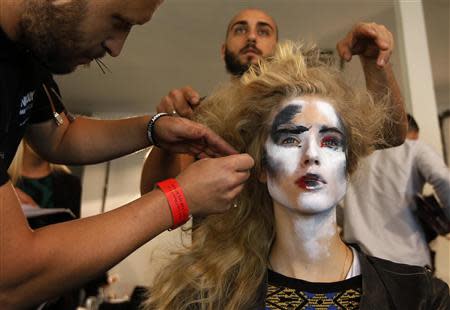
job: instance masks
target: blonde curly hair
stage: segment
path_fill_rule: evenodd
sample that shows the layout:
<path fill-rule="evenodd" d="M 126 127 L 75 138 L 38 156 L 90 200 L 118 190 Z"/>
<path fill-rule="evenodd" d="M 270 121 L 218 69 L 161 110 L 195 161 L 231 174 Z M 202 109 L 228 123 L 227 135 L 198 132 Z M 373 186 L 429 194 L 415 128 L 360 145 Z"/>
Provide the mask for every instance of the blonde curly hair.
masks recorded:
<path fill-rule="evenodd" d="M 239 197 L 239 206 L 223 214 L 210 216 L 194 229 L 193 243 L 175 258 L 156 278 L 145 309 L 253 309 L 258 296 L 258 289 L 265 279 L 269 253 L 274 237 L 274 225 L 272 201 L 265 184 L 259 181 L 259 177 L 264 170 L 264 143 L 269 133 L 273 113 L 288 99 L 308 95 L 318 96 L 329 101 L 333 105 L 345 128 L 347 139 L 347 174 L 354 172 L 359 158 L 372 152 L 376 146 L 384 144 L 383 129 L 389 120 L 388 96 L 376 96 L 384 99 L 376 103 L 367 92 L 355 92 L 344 80 L 340 72 L 321 60 L 320 53 L 316 48 L 305 48 L 299 44 L 287 42 L 278 45 L 275 55 L 254 66 L 239 80 L 223 85 L 205 100 L 196 112 L 196 120 L 210 127 L 238 150 L 250 154 L 255 160 L 255 166 L 248 181 Z"/>

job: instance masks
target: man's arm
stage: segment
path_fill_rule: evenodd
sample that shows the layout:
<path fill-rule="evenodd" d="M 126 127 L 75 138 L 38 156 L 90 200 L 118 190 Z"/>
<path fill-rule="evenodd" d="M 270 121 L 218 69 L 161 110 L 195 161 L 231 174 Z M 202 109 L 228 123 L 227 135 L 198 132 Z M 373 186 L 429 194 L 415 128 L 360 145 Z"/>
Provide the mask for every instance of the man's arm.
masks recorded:
<path fill-rule="evenodd" d="M 151 116 L 144 116 L 118 120 L 101 120 L 83 117 L 79 117 L 70 122 L 64 113 L 61 114 L 64 120 L 63 124 L 59 126 L 52 120 L 41 123 L 34 124 L 28 127 L 26 137 L 30 144 L 42 157 L 50 162 L 70 164 L 86 164 L 97 163 L 123 156 L 139 150 L 149 146 L 149 142 L 146 135 L 147 131 L 146 127 Z"/>
<path fill-rule="evenodd" d="M 155 185 L 159 181 L 176 176 L 188 166 L 195 161 L 195 157 L 184 154 L 176 154 L 154 146 L 146 158 L 142 169 L 140 189 L 142 194 L 149 192 Z M 193 116 L 194 110 L 200 103 L 200 97 L 199 93 L 189 86 L 171 90 L 167 95 L 162 98 L 157 108 L 157 113 L 164 112 L 178 115 L 182 117 L 190 118 Z"/>
<path fill-rule="evenodd" d="M 60 127 L 52 120 L 30 126 L 27 130 L 27 140 L 34 149 L 45 159 L 50 162 L 69 164 L 92 164 L 116 158 L 142 149 L 149 146 L 147 134 L 147 127 L 150 117 L 144 116 L 118 120 L 100 120 L 80 117 L 71 122 L 67 118 L 63 112 L 62 116 L 64 121 Z M 206 157 L 217 157 L 236 153 L 232 147 L 208 128 L 184 118 L 165 116 L 158 119 L 155 125 L 155 141 L 163 148 L 175 153 L 187 153 L 195 156 Z"/>
<path fill-rule="evenodd" d="M 29 307 L 79 285 L 106 271 L 119 262 L 133 251 L 172 225 L 172 216 L 164 195 L 161 191 L 156 190 L 122 207 L 100 215 L 78 220 L 52 225 L 33 231 L 29 228 L 12 185 L 8 182 L 0 187 L 0 303 L 3 309 L 13 309 Z M 249 170 L 253 165 L 253 160 L 247 155 L 241 154 L 221 158 L 200 160 L 192 165 L 176 178 L 185 194 L 191 214 L 204 216 L 208 214 L 225 212 L 243 187 L 249 175 Z"/>
<path fill-rule="evenodd" d="M 142 195 L 152 190 L 156 184 L 158 182 L 165 179 L 175 177 L 182 171 L 195 161 L 194 157 L 186 154 L 177 154 L 166 151 L 157 147 L 152 147 L 152 148 L 146 158 L 144 163 L 141 175 L 140 188 Z"/>
<path fill-rule="evenodd" d="M 337 47 L 338 53 L 344 60 L 349 61 L 352 59 L 352 55 L 359 55 L 365 75 L 367 89 L 373 96 L 375 101 L 385 96 L 388 90 L 389 92 L 393 121 L 389 123 L 385 124 L 385 137 L 387 145 L 378 145 L 377 148 L 382 148 L 401 145 L 404 142 L 407 131 L 407 121 L 403 98 L 396 80 L 390 63 L 390 59 L 394 46 L 394 42 L 392 34 L 385 26 L 372 23 L 359 23 L 349 32 L 345 38 L 338 42 Z"/>

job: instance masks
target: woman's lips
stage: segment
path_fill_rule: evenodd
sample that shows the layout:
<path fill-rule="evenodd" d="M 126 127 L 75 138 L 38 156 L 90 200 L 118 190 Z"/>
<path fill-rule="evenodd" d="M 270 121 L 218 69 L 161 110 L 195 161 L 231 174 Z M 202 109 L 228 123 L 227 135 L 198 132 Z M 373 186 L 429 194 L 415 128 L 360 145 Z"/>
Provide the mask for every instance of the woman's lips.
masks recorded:
<path fill-rule="evenodd" d="M 295 183 L 301 188 L 309 191 L 313 191 L 321 189 L 327 183 L 320 175 L 316 174 L 308 173 L 298 179 Z"/>

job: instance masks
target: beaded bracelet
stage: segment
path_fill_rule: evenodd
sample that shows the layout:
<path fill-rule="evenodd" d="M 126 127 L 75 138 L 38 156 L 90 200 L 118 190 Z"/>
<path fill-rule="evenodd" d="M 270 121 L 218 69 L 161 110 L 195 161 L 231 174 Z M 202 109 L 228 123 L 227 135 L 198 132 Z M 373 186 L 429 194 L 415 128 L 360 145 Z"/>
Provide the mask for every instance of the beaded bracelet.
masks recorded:
<path fill-rule="evenodd" d="M 160 118 L 164 116 L 169 116 L 169 114 L 167 113 L 158 113 L 151 118 L 147 126 L 147 136 L 149 141 L 151 145 L 157 146 L 157 143 L 154 136 L 154 129 L 156 121 Z"/>

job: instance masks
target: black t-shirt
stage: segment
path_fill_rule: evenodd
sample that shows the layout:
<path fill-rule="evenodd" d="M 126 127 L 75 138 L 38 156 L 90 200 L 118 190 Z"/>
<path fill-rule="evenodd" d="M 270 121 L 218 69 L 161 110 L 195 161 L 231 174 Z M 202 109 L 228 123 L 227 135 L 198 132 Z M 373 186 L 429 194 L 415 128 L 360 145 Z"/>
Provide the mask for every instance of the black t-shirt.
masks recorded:
<path fill-rule="evenodd" d="M 29 50 L 19 46 L 9 39 L 0 27 L 0 186 L 6 183 L 9 178 L 7 170 L 16 152 L 18 145 L 24 134 L 27 124 L 43 122 L 53 118 L 53 111 L 46 93 L 42 85 L 45 84 L 51 96 L 56 111 L 60 113 L 65 109 L 53 91 L 59 92 L 58 88 L 51 74 L 44 66 L 39 63 Z"/>
<path fill-rule="evenodd" d="M 315 283 L 287 277 L 268 269 L 268 288 L 266 296 L 266 303 L 265 310 L 277 309 L 282 310 L 294 309 L 298 310 L 303 309 L 311 310 L 340 309 L 359 309 L 359 306 L 362 293 L 362 277 L 361 275 L 342 281 L 330 283 Z"/>

